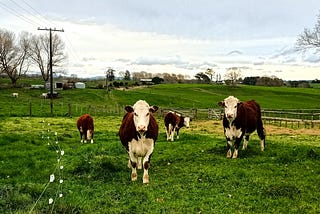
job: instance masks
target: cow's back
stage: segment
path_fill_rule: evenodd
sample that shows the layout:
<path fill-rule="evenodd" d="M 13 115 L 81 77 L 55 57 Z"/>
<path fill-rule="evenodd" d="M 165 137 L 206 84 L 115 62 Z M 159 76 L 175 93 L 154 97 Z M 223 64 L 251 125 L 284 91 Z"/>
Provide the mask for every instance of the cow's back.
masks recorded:
<path fill-rule="evenodd" d="M 165 126 L 168 127 L 170 123 L 171 125 L 172 123 L 173 127 L 174 127 L 179 124 L 180 121 L 178 116 L 174 113 L 172 112 L 168 112 L 165 116 L 164 123 L 165 121 Z"/>
<path fill-rule="evenodd" d="M 77 121 L 78 130 L 81 126 L 83 128 L 81 129 L 88 130 L 93 130 L 94 128 L 93 118 L 88 114 L 84 114 L 86 115 L 82 115 Z"/>
<path fill-rule="evenodd" d="M 248 132 L 250 133 L 256 130 L 258 122 L 261 120 L 261 110 L 259 105 L 256 101 L 252 100 L 244 102 L 242 102 L 238 107 L 237 113 L 237 117 L 235 120 L 236 126 L 240 128 L 240 127 L 246 130 L 246 132 Z"/>

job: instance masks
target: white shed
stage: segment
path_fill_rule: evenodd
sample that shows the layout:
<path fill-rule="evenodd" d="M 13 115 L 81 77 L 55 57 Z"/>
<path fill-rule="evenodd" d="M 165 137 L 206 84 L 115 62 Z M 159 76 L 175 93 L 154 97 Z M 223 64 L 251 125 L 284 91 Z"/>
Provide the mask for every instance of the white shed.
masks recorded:
<path fill-rule="evenodd" d="M 85 87 L 85 83 L 81 82 L 76 82 L 75 84 L 75 88 L 77 88 L 84 89 Z"/>

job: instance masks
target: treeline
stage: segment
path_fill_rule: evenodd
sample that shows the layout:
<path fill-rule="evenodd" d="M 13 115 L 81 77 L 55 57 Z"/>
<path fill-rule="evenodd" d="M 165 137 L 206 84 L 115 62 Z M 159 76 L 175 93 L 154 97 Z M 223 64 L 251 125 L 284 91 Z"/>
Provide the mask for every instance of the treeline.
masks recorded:
<path fill-rule="evenodd" d="M 317 80 L 317 79 L 310 82 L 310 81 L 303 80 L 293 81 L 283 81 L 283 80 L 276 77 L 262 77 L 257 76 L 253 77 L 245 77 L 241 83 L 247 85 L 266 86 L 273 86 L 278 87 L 285 86 L 292 87 L 309 88 L 311 87 L 310 83 L 320 83 L 320 80 Z"/>

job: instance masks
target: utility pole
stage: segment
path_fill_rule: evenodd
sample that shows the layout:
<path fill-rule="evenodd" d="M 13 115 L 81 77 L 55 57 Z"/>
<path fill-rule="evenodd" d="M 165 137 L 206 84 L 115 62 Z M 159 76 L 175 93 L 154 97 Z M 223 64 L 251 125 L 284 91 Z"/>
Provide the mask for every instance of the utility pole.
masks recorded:
<path fill-rule="evenodd" d="M 64 32 L 64 30 L 63 29 L 59 30 L 55 28 L 54 29 L 50 28 L 42 28 L 38 27 L 38 30 L 42 30 L 49 31 L 50 48 L 49 54 L 49 58 L 50 74 L 50 102 L 51 116 L 53 116 L 53 78 L 52 61 L 52 31 Z"/>

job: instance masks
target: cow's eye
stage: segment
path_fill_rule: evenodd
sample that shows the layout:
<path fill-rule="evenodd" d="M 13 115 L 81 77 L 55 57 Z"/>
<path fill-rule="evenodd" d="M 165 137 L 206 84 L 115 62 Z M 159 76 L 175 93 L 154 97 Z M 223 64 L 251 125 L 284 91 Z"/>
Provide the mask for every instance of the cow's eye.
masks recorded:
<path fill-rule="evenodd" d="M 147 113 L 146 116 L 149 116 L 149 113 Z"/>
<path fill-rule="evenodd" d="M 138 116 L 138 114 L 136 113 L 133 114 L 136 116 Z"/>

